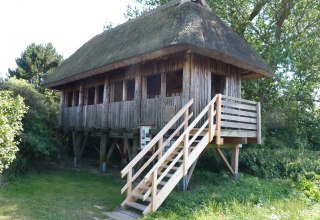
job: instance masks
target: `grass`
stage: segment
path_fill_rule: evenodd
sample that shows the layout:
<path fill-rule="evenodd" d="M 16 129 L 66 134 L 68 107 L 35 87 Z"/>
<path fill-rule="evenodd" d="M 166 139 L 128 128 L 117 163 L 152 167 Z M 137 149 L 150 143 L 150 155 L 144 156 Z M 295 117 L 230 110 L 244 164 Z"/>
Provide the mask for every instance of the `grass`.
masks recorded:
<path fill-rule="evenodd" d="M 202 171 L 195 174 L 190 184 L 190 191 L 184 193 L 180 192 L 173 192 L 159 210 L 145 219 L 260 219 L 320 219 L 320 204 L 315 201 L 309 200 L 302 192 L 295 189 L 290 180 L 272 179 L 262 179 L 250 176 L 242 175 L 239 181 L 232 181 L 227 175 L 210 173 Z"/>
<path fill-rule="evenodd" d="M 0 188 L 0 219 L 88 219 L 94 216 L 101 217 L 103 211 L 111 210 L 117 207 L 124 198 L 120 193 L 121 186 L 123 185 L 119 177 L 111 174 L 104 176 L 96 175 L 88 171 L 80 171 L 60 169 L 55 169 L 36 173 L 29 174 L 24 178 L 15 180 Z M 95 208 L 94 205 L 103 206 L 102 210 Z"/>
<path fill-rule="evenodd" d="M 173 192 L 158 211 L 146 217 L 145 219 L 268 219 L 320 219 L 320 203 L 308 198 L 302 191 L 297 190 L 292 181 L 283 179 L 264 179 L 242 174 L 239 181 L 230 180 L 227 174 L 218 174 L 206 171 L 197 171 L 192 178 L 189 192 Z M 120 189 L 124 184 L 117 174 L 110 174 L 103 176 L 94 174 L 88 171 L 83 171 L 60 169 L 53 169 L 37 173 L 32 173 L 23 178 L 17 179 L 0 188 L 0 219 L 92 219 L 93 217 L 106 218 L 101 212 L 116 209 L 124 198 L 120 193 Z M 102 210 L 95 208 L 96 205 L 103 206 Z"/>

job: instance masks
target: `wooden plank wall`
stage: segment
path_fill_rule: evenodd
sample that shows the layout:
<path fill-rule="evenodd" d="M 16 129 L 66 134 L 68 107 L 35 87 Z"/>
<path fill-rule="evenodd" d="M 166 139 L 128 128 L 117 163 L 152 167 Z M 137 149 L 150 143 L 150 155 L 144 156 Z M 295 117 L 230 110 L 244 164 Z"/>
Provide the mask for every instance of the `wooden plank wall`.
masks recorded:
<path fill-rule="evenodd" d="M 165 57 L 162 59 L 141 64 L 133 65 L 129 67 L 109 72 L 96 78 L 91 78 L 71 84 L 63 89 L 65 93 L 69 90 L 79 90 L 81 83 L 83 84 L 84 90 L 90 86 L 104 85 L 105 89 L 104 94 L 105 103 L 79 107 L 74 107 L 64 108 L 63 114 L 63 127 L 64 129 L 77 127 L 77 121 L 82 120 L 81 125 L 85 128 L 135 128 L 140 124 L 146 124 L 153 125 L 158 128 L 162 128 L 168 118 L 165 111 L 170 107 L 170 114 L 174 109 L 176 113 L 190 98 L 194 98 L 194 104 L 191 109 L 196 117 L 211 99 L 211 73 L 226 76 L 224 95 L 240 98 L 241 94 L 241 81 L 239 68 L 224 63 L 220 61 L 215 60 L 195 54 L 189 51 Z M 133 101 L 112 102 L 114 83 L 135 78 L 135 96 Z M 165 82 L 165 73 L 173 72 L 178 70 L 183 71 L 183 90 L 181 96 L 166 97 Z M 146 96 L 146 82 L 147 76 L 160 74 L 162 78 L 161 82 L 162 84 L 161 94 L 158 98 L 148 99 Z M 81 113 L 81 117 L 77 112 Z"/>
<path fill-rule="evenodd" d="M 161 74 L 162 79 L 165 77 L 165 73 L 173 72 L 179 70 L 183 71 L 184 59 L 185 54 L 180 54 L 154 62 L 147 63 L 141 66 L 142 82 L 143 87 L 142 88 L 141 113 L 141 119 L 140 124 L 146 124 L 153 125 L 158 128 L 162 128 L 165 124 L 164 117 L 166 106 L 174 106 L 177 112 L 182 106 L 185 102 L 180 98 L 184 96 L 183 91 L 181 95 L 182 96 L 167 97 L 166 98 L 164 80 L 162 80 L 162 91 L 159 98 L 148 99 L 146 96 L 146 76 Z"/>
<path fill-rule="evenodd" d="M 234 66 L 215 60 L 195 54 L 192 54 L 191 59 L 191 76 L 190 97 L 194 97 L 194 101 L 193 108 L 194 115 L 198 115 L 211 99 L 211 74 L 219 75 L 226 77 L 225 85 L 223 94 L 226 95 L 239 98 L 241 97 L 241 80 L 240 69 Z M 198 126 L 200 126 L 203 122 L 201 121 Z"/>

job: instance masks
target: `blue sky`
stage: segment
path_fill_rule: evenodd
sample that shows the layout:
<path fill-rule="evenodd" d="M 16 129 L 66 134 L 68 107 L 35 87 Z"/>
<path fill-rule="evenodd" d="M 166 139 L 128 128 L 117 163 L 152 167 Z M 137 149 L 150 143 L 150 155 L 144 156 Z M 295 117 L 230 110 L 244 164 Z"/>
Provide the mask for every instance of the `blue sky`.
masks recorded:
<path fill-rule="evenodd" d="M 37 44 L 44 44 L 51 42 L 55 47 L 58 53 L 67 58 L 82 45 L 91 38 L 103 31 L 103 25 L 107 22 L 111 22 L 116 25 L 125 21 L 124 14 L 126 10 L 126 6 L 134 2 L 134 0 L 36 0 L 2 0 L 0 4 L 0 77 L 4 77 L 8 68 L 12 69 L 16 68 L 15 59 L 19 57 L 26 47 L 33 42 Z"/>

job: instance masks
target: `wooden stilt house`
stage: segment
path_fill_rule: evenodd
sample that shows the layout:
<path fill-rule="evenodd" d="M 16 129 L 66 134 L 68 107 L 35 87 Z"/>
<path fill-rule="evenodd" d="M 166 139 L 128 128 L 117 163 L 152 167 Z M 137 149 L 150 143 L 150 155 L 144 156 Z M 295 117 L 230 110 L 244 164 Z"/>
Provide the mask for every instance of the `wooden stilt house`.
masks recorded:
<path fill-rule="evenodd" d="M 121 206 L 129 206 L 142 211 L 144 215 L 156 210 L 179 182 L 186 189 L 199 156 L 210 144 L 222 158 L 233 175 L 237 175 L 239 148 L 241 144 L 252 143 L 261 143 L 261 122 L 259 102 L 241 99 L 241 81 L 273 76 L 272 72 L 258 54 L 226 24 L 211 12 L 205 1 L 185 0 L 173 0 L 168 3 L 110 30 L 105 31 L 91 39 L 61 64 L 45 82 L 45 86 L 62 91 L 61 103 L 60 126 L 65 133 L 72 135 L 76 162 L 89 135 L 97 135 L 101 137 L 100 150 L 101 169 L 105 169 L 107 141 L 113 138 L 123 138 L 124 146 L 130 157 L 130 163 L 121 171 L 122 177 L 127 176 L 127 182 L 121 192 L 127 192 L 127 197 Z M 231 164 L 219 148 L 229 146 L 232 151 Z"/>

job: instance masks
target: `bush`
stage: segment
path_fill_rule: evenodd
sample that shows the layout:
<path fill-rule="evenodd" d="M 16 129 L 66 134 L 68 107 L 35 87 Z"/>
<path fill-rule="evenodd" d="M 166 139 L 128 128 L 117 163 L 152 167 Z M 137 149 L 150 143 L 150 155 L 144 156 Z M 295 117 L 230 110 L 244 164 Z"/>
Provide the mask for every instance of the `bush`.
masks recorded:
<path fill-rule="evenodd" d="M 307 150 L 302 148 L 298 149 L 289 148 L 271 149 L 264 147 L 245 147 L 240 154 L 240 170 L 244 171 L 253 175 L 265 178 L 291 178 L 299 189 L 303 191 L 307 196 L 320 202 L 320 151 Z"/>
<path fill-rule="evenodd" d="M 15 158 L 18 150 L 18 146 L 19 142 L 18 136 L 22 130 L 22 124 L 21 120 L 27 109 L 24 104 L 23 99 L 19 96 L 13 98 L 12 92 L 4 91 L 0 91 L 0 104 L 1 108 L 0 109 L 0 175 L 3 171 L 3 170 L 8 168 Z"/>
<path fill-rule="evenodd" d="M 2 82 L 0 85 L 0 90 L 8 90 L 12 91 L 14 95 L 23 97 L 27 106 L 29 107 L 29 111 L 23 121 L 23 126 L 24 130 L 21 136 L 21 142 L 19 146 L 20 150 L 17 159 L 11 167 L 10 172 L 19 173 L 23 173 L 27 171 L 31 164 L 37 160 L 41 160 L 46 159 L 55 155 L 55 153 L 60 152 L 62 148 L 62 144 L 57 140 L 56 135 L 52 128 L 57 124 L 58 106 L 54 99 L 49 97 L 48 93 L 44 94 L 37 91 L 33 85 L 24 80 L 14 78 L 10 78 L 7 82 Z"/>

